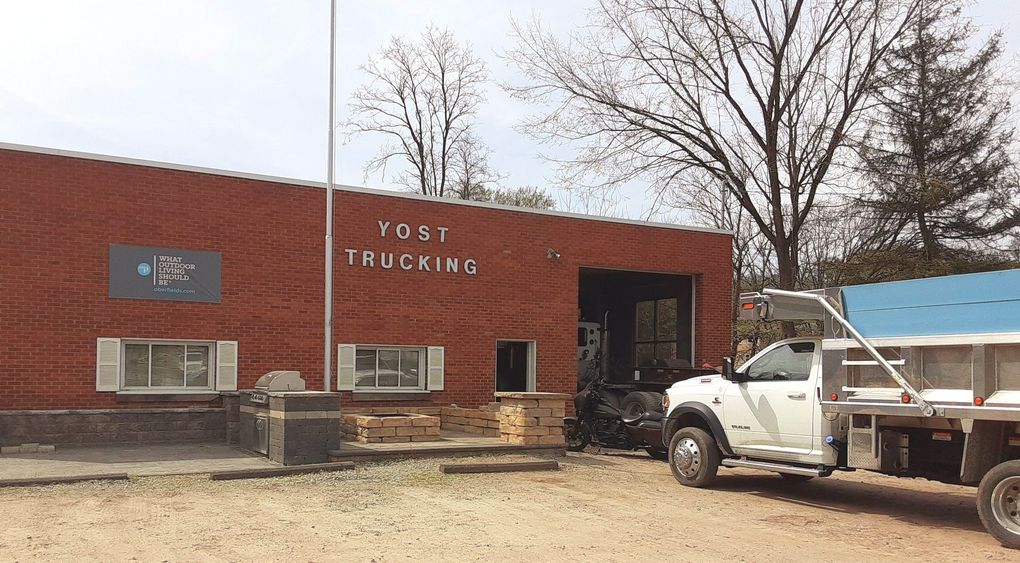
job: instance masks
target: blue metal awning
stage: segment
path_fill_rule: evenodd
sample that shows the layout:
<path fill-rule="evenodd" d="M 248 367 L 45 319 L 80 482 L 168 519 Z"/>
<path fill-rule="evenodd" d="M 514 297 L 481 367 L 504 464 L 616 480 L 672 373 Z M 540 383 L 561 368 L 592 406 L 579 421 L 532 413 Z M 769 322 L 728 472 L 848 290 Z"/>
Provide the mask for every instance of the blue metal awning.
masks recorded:
<path fill-rule="evenodd" d="M 939 277 L 845 287 L 841 289 L 845 316 L 864 337 L 923 336 L 1020 332 L 1020 269 L 1002 271 Z"/>

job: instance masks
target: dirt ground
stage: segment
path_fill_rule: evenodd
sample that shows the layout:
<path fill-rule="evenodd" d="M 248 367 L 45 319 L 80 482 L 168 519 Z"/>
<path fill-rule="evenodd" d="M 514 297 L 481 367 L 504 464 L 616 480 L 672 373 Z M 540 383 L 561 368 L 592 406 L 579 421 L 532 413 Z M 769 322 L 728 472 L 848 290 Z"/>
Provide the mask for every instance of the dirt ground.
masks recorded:
<path fill-rule="evenodd" d="M 723 469 L 714 489 L 700 490 L 679 487 L 665 464 L 642 456 L 573 454 L 561 460 L 560 472 L 446 476 L 438 471 L 439 463 L 460 463 L 465 459 L 363 464 L 355 471 L 259 480 L 212 482 L 200 476 L 140 478 L 130 481 L 0 490 L 0 560 L 159 561 L 570 561 L 574 560 L 757 561 L 1018 561 L 1020 552 L 1003 549 L 982 529 L 974 508 L 974 490 L 917 480 L 896 479 L 859 472 L 794 485 L 771 474 Z M 526 459 L 502 457 L 497 461 Z"/>

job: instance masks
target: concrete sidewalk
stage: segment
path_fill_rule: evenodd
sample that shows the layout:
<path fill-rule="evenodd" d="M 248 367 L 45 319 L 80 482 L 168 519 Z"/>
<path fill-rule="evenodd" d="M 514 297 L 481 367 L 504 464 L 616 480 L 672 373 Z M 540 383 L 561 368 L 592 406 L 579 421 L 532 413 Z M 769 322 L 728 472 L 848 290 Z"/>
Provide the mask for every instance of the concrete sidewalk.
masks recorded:
<path fill-rule="evenodd" d="M 116 473 L 126 473 L 130 476 L 148 476 L 205 473 L 230 470 L 255 469 L 281 466 L 262 456 L 251 454 L 234 447 L 221 444 L 175 444 L 169 445 L 113 446 L 58 448 L 54 453 L 17 454 L 0 456 L 0 480 L 42 477 L 66 477 L 78 475 L 92 475 Z"/>

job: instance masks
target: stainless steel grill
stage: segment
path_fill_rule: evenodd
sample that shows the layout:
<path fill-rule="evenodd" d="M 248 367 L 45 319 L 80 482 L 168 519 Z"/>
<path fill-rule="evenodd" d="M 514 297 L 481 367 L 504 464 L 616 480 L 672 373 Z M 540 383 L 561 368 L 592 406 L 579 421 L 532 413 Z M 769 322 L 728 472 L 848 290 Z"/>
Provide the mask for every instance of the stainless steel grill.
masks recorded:
<path fill-rule="evenodd" d="M 298 371 L 271 371 L 259 378 L 255 385 L 255 389 L 266 391 L 303 391 L 306 389 L 305 382 Z"/>
<path fill-rule="evenodd" d="M 251 403 L 264 404 L 268 403 L 268 393 L 276 391 L 304 391 L 306 388 L 305 382 L 298 371 L 288 371 L 281 370 L 269 372 L 259 378 L 254 387 L 254 390 L 251 395 Z"/>

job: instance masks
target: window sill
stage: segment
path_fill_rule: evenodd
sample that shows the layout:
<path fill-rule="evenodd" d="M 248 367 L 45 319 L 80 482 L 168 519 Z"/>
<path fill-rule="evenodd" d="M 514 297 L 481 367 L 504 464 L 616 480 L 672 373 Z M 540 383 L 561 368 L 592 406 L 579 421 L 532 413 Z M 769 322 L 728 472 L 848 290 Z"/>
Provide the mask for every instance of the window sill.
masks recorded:
<path fill-rule="evenodd" d="M 134 390 L 130 391 L 117 391 L 115 400 L 119 403 L 140 402 L 210 402 L 220 398 L 220 393 L 213 390 L 189 391 L 182 390 L 168 391 L 143 391 Z"/>
<path fill-rule="evenodd" d="M 353 402 L 366 402 L 370 401 L 374 402 L 385 401 L 408 401 L 425 400 L 430 396 L 430 392 L 426 390 L 404 391 L 397 391 L 355 390 L 352 394 Z"/>

